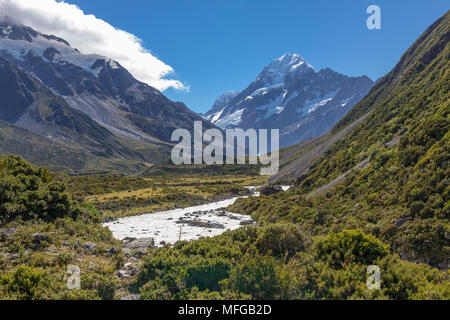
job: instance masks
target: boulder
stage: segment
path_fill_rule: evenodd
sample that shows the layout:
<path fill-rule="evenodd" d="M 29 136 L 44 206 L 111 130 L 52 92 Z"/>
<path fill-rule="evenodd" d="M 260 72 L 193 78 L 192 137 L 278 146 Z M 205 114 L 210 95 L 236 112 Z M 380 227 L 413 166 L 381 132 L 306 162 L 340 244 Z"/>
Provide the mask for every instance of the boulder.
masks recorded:
<path fill-rule="evenodd" d="M 278 186 L 266 186 L 261 189 L 261 194 L 264 195 L 270 195 L 278 193 L 282 191 L 282 188 Z"/>
<path fill-rule="evenodd" d="M 6 255 L 9 260 L 15 260 L 20 258 L 20 254 L 16 253 L 7 253 Z"/>
<path fill-rule="evenodd" d="M 129 275 L 127 271 L 123 270 L 119 270 L 118 273 L 118 277 L 121 278 L 125 278 L 129 277 Z"/>
<path fill-rule="evenodd" d="M 141 249 L 153 248 L 155 247 L 154 238 L 140 238 L 125 243 L 124 246 L 126 248 L 134 250 Z"/>
<path fill-rule="evenodd" d="M 46 241 L 48 242 L 50 240 L 48 236 L 44 234 L 38 233 L 34 233 L 33 235 L 32 233 L 32 238 L 33 242 L 38 243 L 43 242 L 41 241 Z"/>
<path fill-rule="evenodd" d="M 394 224 L 398 227 L 399 227 L 412 220 L 412 218 L 411 217 L 407 217 L 405 218 L 399 219 L 394 222 Z"/>
<path fill-rule="evenodd" d="M 113 247 L 107 251 L 110 255 L 114 255 L 118 254 L 118 252 L 116 248 L 114 247 Z"/>
<path fill-rule="evenodd" d="M 0 241 L 3 241 L 9 239 L 16 233 L 17 233 L 17 229 L 15 228 L 7 228 L 9 229 L 5 229 L 1 231 L 0 232 Z"/>
<path fill-rule="evenodd" d="M 252 225 L 254 224 L 254 221 L 252 220 L 244 220 L 240 222 L 240 224 L 241 226 Z"/>
<path fill-rule="evenodd" d="M 90 251 L 94 251 L 97 247 L 98 246 L 94 243 L 89 241 L 84 243 L 83 242 L 82 248 L 83 246 L 83 249 Z"/>
<path fill-rule="evenodd" d="M 138 248 L 133 251 L 134 255 L 140 258 L 142 258 L 142 256 L 144 256 L 147 252 L 147 248 Z"/>

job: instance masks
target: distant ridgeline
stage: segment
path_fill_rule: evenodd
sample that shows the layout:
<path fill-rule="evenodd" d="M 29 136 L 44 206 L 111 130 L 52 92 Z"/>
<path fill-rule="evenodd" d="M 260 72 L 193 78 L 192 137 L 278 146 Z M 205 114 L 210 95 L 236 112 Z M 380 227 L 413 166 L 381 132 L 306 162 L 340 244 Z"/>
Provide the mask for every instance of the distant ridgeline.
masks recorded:
<path fill-rule="evenodd" d="M 84 54 L 71 47 L 68 42 L 55 36 L 43 34 L 8 18 L 0 18 L 0 137 L 0 153 L 16 153 L 37 164 L 47 166 L 55 170 L 78 172 L 111 172 L 134 173 L 143 171 L 150 165 L 169 158 L 172 146 L 171 133 L 178 128 L 185 128 L 192 132 L 194 121 L 201 121 L 205 130 L 214 126 L 180 102 L 173 102 L 156 89 L 135 79 L 129 72 L 118 63 L 106 57 L 94 54 Z"/>

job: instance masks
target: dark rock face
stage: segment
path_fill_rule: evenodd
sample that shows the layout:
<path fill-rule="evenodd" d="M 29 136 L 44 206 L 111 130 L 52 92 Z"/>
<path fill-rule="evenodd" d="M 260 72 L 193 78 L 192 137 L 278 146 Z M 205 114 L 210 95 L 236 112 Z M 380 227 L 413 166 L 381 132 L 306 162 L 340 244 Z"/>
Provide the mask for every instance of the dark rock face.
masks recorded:
<path fill-rule="evenodd" d="M 296 186 L 301 185 L 301 183 L 309 177 L 309 175 L 307 174 L 302 174 L 301 176 L 296 179 L 295 184 Z"/>
<path fill-rule="evenodd" d="M 65 143 L 69 143 L 73 147 L 78 146 L 93 151 L 103 152 L 109 148 L 120 154 L 126 154 L 126 147 L 112 133 L 85 114 L 72 108 L 65 100 L 45 87 L 37 80 L 5 59 L 0 55 L 0 92 L 4 92 L 0 96 L 0 119 L 16 125 L 45 137 Z"/>
<path fill-rule="evenodd" d="M 250 86 L 224 105 L 215 106 L 205 114 L 205 118 L 222 128 L 251 128 L 280 129 L 280 147 L 291 145 L 299 141 L 319 136 L 330 129 L 359 101 L 366 95 L 373 85 L 373 81 L 366 76 L 358 77 L 349 77 L 338 73 L 328 68 L 317 72 L 300 55 L 288 53 L 270 63 Z"/>
<path fill-rule="evenodd" d="M 140 258 L 148 252 L 146 251 L 150 248 L 154 248 L 155 246 L 154 238 L 138 238 L 140 239 L 135 239 L 124 243 L 124 251 L 128 251 L 136 256 Z"/>

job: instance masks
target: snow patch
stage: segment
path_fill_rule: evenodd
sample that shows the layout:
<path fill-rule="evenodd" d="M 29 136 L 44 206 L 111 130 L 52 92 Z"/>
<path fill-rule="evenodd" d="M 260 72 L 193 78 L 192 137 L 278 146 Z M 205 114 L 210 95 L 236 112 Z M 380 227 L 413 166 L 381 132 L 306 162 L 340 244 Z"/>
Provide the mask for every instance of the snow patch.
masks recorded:
<path fill-rule="evenodd" d="M 0 38 L 0 51 L 5 51 L 19 61 L 23 61 L 26 59 L 23 57 L 29 53 L 42 58 L 48 61 L 43 55 L 46 50 L 50 48 L 56 49 L 59 53 L 54 55 L 52 62 L 60 64 L 64 64 L 68 63 L 80 67 L 86 71 L 98 76 L 101 68 L 91 69 L 92 65 L 99 59 L 105 59 L 105 57 L 99 55 L 93 54 L 86 55 L 79 52 L 65 44 L 52 39 L 48 39 L 40 35 L 39 35 L 30 42 L 25 40 L 14 40 L 6 38 Z"/>
<path fill-rule="evenodd" d="M 331 92 L 324 96 L 319 96 L 319 92 L 316 92 L 316 97 L 318 98 L 311 100 L 307 99 L 303 107 L 297 109 L 297 112 L 303 114 L 307 114 L 311 113 L 315 111 L 319 108 L 325 105 L 334 99 L 334 98 L 339 90 L 339 89 L 336 90 Z"/>
<path fill-rule="evenodd" d="M 245 110 L 245 109 L 246 108 L 235 111 L 235 112 L 228 115 L 227 115 L 221 119 L 218 120 L 214 123 L 218 126 L 223 129 L 229 126 L 236 126 L 240 124 L 242 115 Z"/>
<path fill-rule="evenodd" d="M 112 69 L 118 69 L 120 68 L 117 62 L 111 59 L 109 60 L 109 64 L 111 68 Z"/>
<path fill-rule="evenodd" d="M 211 115 L 211 116 L 208 117 L 208 120 L 212 122 L 213 123 L 214 123 L 218 120 L 219 120 L 220 117 L 225 109 L 224 107 L 223 109 L 216 113 Z"/>

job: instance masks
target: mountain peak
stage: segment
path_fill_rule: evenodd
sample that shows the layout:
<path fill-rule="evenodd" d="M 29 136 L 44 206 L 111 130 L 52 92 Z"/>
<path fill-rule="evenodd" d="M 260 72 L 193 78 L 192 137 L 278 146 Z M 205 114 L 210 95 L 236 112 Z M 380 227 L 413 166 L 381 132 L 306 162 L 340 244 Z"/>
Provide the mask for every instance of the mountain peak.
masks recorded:
<path fill-rule="evenodd" d="M 101 55 L 91 54 L 82 54 L 76 49 L 71 47 L 67 41 L 53 35 L 48 35 L 35 30 L 32 28 L 21 24 L 8 17 L 4 16 L 0 18 L 0 53 L 15 61 L 14 63 L 22 64 L 33 57 L 42 59 L 46 61 L 60 65 L 71 64 L 97 76 L 101 69 L 93 69 L 92 67 L 98 59 L 107 59 Z"/>
<path fill-rule="evenodd" d="M 226 92 L 221 95 L 216 99 L 214 104 L 225 104 L 229 102 L 235 97 L 239 94 L 239 92 L 232 90 Z"/>
<path fill-rule="evenodd" d="M 280 57 L 272 61 L 268 66 L 269 67 L 273 67 L 286 68 L 287 71 L 289 71 L 293 68 L 295 69 L 296 67 L 306 63 L 306 62 L 301 55 L 297 54 L 292 54 L 290 52 L 286 53 Z"/>
<path fill-rule="evenodd" d="M 290 61 L 295 60 L 304 60 L 302 56 L 298 54 L 293 54 L 289 52 L 287 52 L 277 59 L 276 59 L 273 61 L 287 62 L 289 63 Z"/>
<path fill-rule="evenodd" d="M 47 41 L 53 40 L 70 48 L 70 44 L 65 40 L 61 38 L 51 35 L 44 34 L 37 31 L 16 21 L 8 16 L 2 16 L 0 19 L 0 38 L 12 40 L 23 40 L 28 42 L 32 42 L 37 41 L 44 39 Z"/>
<path fill-rule="evenodd" d="M 279 145 L 284 146 L 306 139 L 320 135 L 329 129 L 369 91 L 372 86 L 372 81 L 360 77 L 354 78 L 339 74 L 328 68 L 317 72 L 301 55 L 288 52 L 270 62 L 253 82 L 244 90 L 230 100 L 220 97 L 205 115 L 206 119 L 223 128 L 276 128 L 280 129 L 282 139 Z"/>
<path fill-rule="evenodd" d="M 311 72 L 311 71 L 315 72 L 314 68 L 310 64 L 305 61 L 301 55 L 288 52 L 278 58 L 274 60 L 267 66 L 264 69 L 258 77 L 256 81 L 262 81 L 264 85 L 269 86 L 279 83 L 283 82 L 288 74 L 296 73 Z"/>
<path fill-rule="evenodd" d="M 216 115 L 216 118 L 220 117 L 221 112 L 239 93 L 239 92 L 232 90 L 224 93 L 218 97 L 215 101 L 213 105 L 210 109 L 205 115 L 207 120 L 213 121 Z"/>

